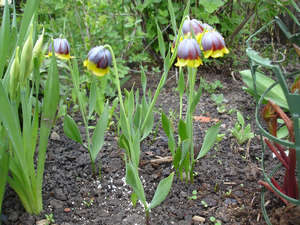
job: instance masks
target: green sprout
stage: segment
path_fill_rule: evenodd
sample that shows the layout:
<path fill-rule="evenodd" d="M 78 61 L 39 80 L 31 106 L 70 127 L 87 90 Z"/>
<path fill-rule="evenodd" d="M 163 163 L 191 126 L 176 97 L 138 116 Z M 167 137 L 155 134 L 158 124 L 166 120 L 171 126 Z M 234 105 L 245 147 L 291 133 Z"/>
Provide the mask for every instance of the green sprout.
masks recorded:
<path fill-rule="evenodd" d="M 237 122 L 236 122 L 234 127 L 231 131 L 232 135 L 236 138 L 239 145 L 241 145 L 247 141 L 248 140 L 254 137 L 254 133 L 252 132 L 251 131 L 251 126 L 249 123 L 246 127 L 246 123 L 242 114 L 238 111 L 237 112 Z"/>
<path fill-rule="evenodd" d="M 197 198 L 197 190 L 193 190 L 192 192 L 192 196 L 188 196 L 188 199 L 191 200 L 196 200 Z"/>
<path fill-rule="evenodd" d="M 203 200 L 201 200 L 201 204 L 206 208 L 208 207 L 208 204 Z"/>
<path fill-rule="evenodd" d="M 215 217 L 211 216 L 210 219 L 210 221 L 214 223 L 214 225 L 221 225 L 222 224 L 221 221 L 217 220 Z"/>
<path fill-rule="evenodd" d="M 52 213 L 48 214 L 45 214 L 45 218 L 47 221 L 47 225 L 54 223 L 55 223 L 54 217 Z"/>

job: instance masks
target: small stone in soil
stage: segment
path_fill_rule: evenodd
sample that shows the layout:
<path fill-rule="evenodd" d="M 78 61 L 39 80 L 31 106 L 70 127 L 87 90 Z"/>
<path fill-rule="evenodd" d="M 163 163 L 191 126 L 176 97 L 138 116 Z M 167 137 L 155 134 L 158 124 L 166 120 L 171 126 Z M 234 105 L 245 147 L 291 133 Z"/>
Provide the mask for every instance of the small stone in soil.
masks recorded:
<path fill-rule="evenodd" d="M 205 222 L 205 218 L 200 216 L 195 216 L 197 215 L 193 216 L 192 220 L 195 222 L 200 222 L 201 223 Z"/>
<path fill-rule="evenodd" d="M 36 225 L 48 225 L 48 220 L 47 219 L 43 219 L 38 221 L 37 220 Z"/>
<path fill-rule="evenodd" d="M 18 212 L 14 211 L 9 215 L 9 218 L 8 216 L 9 221 L 16 221 L 19 217 Z"/>
<path fill-rule="evenodd" d="M 63 208 L 64 203 L 61 201 L 56 199 L 52 199 L 51 201 L 50 199 L 50 205 L 52 205 L 55 209 L 59 209 Z"/>
<path fill-rule="evenodd" d="M 56 199 L 64 201 L 68 199 L 67 198 L 65 194 L 64 194 L 62 189 L 58 188 L 57 187 L 54 191 L 54 196 Z"/>
<path fill-rule="evenodd" d="M 140 215 L 136 214 L 132 214 L 134 215 L 130 215 L 126 217 L 123 221 L 123 224 L 126 225 L 130 225 L 134 224 L 138 225 L 142 225 L 146 222 L 144 222 L 144 217 Z"/>

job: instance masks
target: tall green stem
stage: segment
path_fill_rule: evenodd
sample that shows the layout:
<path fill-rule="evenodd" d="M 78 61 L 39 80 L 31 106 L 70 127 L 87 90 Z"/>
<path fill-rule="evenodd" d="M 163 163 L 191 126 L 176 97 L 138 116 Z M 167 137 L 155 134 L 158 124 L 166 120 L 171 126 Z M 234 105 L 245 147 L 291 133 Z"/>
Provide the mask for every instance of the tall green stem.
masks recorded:
<path fill-rule="evenodd" d="M 87 116 L 82 97 L 80 90 L 79 81 L 79 76 L 74 71 L 73 66 L 69 60 L 69 66 L 71 71 L 73 84 L 74 84 L 75 91 L 76 97 L 77 95 L 80 110 L 82 118 L 84 123 L 86 135 L 87 141 L 87 146 L 83 146 L 86 147 L 88 149 L 90 156 L 90 158 L 92 158 L 91 155 L 91 142 L 90 138 L 88 125 Z M 92 170 L 94 175 L 96 174 L 96 170 L 95 163 L 96 162 L 92 161 Z"/>
<path fill-rule="evenodd" d="M 190 176 L 190 180 L 192 184 L 193 182 L 193 172 L 194 156 L 193 129 L 193 118 L 192 105 L 194 98 L 194 89 L 196 77 L 197 69 L 188 67 L 188 80 L 189 84 L 188 99 L 188 109 L 186 118 L 186 122 L 188 126 L 188 131 L 190 139 L 190 147 L 189 145 L 190 151 L 190 172 L 189 170 Z"/>
<path fill-rule="evenodd" d="M 141 132 L 142 134 L 144 130 L 151 112 L 152 112 L 154 106 L 156 102 L 160 92 L 165 83 L 168 73 L 174 62 L 176 58 L 177 54 L 178 44 L 179 46 L 180 35 L 178 35 L 176 40 L 175 45 L 174 51 L 172 54 L 171 59 L 168 53 L 165 59 L 164 71 L 157 88 L 154 95 L 147 112 L 144 120 L 141 127 Z M 180 27 L 178 33 L 180 34 L 182 30 L 183 23 L 188 16 L 184 16 L 180 25 Z"/>
<path fill-rule="evenodd" d="M 115 80 L 117 87 L 119 102 L 120 102 L 121 112 L 122 113 L 124 114 L 124 118 L 126 122 L 127 131 L 130 139 L 131 137 L 132 139 L 131 127 L 127 116 L 126 113 L 123 100 L 122 94 L 120 86 L 120 82 L 118 70 L 116 61 L 114 53 L 112 48 L 110 45 L 106 44 L 104 47 L 109 49 L 111 53 L 112 57 L 112 61 L 114 69 L 115 76 Z M 130 149 L 133 149 L 132 145 L 132 141 L 129 141 Z"/>

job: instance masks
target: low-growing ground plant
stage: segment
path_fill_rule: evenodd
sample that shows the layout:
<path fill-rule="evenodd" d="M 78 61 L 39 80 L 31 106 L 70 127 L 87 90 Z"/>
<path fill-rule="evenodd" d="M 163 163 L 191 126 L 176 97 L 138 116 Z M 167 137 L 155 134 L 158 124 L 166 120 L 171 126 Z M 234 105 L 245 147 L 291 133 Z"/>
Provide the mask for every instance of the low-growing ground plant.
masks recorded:
<path fill-rule="evenodd" d="M 224 103 L 225 99 L 224 101 L 224 97 L 223 94 L 212 94 L 211 97 L 212 101 L 213 100 L 217 107 L 217 111 L 220 113 L 225 113 L 226 111 L 226 105 Z"/>
<path fill-rule="evenodd" d="M 239 145 L 241 145 L 243 144 L 250 139 L 254 137 L 254 134 L 251 129 L 251 125 L 249 123 L 247 126 L 244 118 L 240 111 L 237 111 L 237 120 L 234 127 L 231 131 L 232 134 L 236 139 Z"/>

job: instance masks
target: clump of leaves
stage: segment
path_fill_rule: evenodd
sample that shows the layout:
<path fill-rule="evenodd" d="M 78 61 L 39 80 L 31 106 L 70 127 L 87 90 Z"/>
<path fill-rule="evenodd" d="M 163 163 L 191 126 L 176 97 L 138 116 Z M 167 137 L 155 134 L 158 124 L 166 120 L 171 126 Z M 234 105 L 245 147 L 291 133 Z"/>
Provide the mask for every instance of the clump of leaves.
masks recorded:
<path fill-rule="evenodd" d="M 240 113 L 242 112 L 237 111 L 237 120 L 234 127 L 231 131 L 232 135 L 236 138 L 239 145 L 241 145 L 247 141 L 248 140 L 254 137 L 254 133 L 252 132 L 251 131 L 251 126 L 250 124 L 246 125 L 246 123 L 242 114 Z"/>

